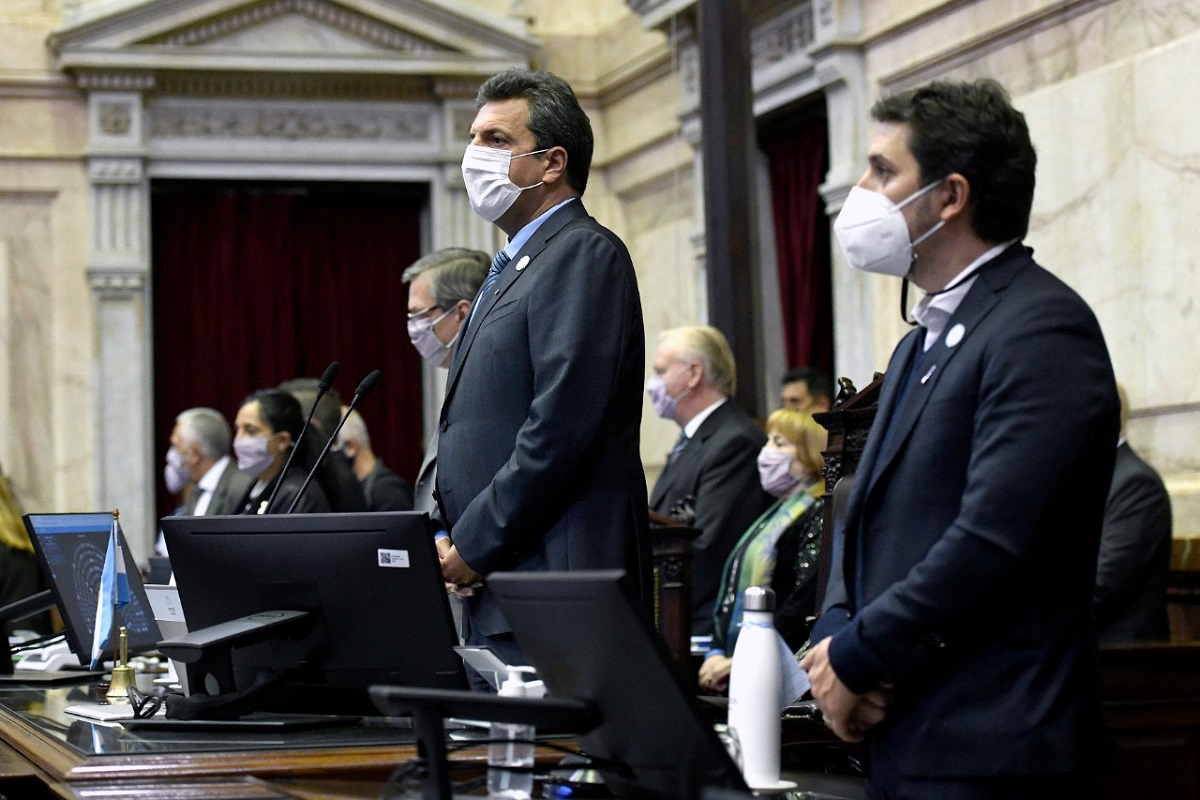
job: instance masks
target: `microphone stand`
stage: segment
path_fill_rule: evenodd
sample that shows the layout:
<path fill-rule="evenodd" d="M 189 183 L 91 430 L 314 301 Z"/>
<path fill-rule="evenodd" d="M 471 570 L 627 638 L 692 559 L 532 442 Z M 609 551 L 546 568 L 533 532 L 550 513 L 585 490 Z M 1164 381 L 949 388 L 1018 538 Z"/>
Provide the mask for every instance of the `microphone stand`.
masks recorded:
<path fill-rule="evenodd" d="M 291 514 L 304 494 L 333 443 L 348 417 L 358 403 L 374 386 L 378 381 L 381 374 L 379 370 L 374 370 L 363 379 L 357 388 L 350 403 L 336 428 L 329 437 L 302 485 L 285 514 Z"/>
<path fill-rule="evenodd" d="M 303 441 L 319 403 L 330 387 L 339 369 L 339 365 L 336 361 L 329 364 L 318 382 L 318 391 L 301 431 L 289 453 L 284 465 L 277 478 L 266 505 L 262 513 L 269 514 L 285 477 L 299 448 L 299 444 Z"/>

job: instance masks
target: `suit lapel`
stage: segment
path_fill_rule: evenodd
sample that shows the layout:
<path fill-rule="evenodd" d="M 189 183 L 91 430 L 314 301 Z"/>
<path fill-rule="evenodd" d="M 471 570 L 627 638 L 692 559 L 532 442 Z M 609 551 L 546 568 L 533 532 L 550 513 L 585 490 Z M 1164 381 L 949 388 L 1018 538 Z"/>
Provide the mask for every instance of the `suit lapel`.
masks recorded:
<path fill-rule="evenodd" d="M 473 313 L 464 336 L 456 348 L 447 379 L 446 397 L 448 401 L 456 385 L 462 367 L 486 318 L 498 301 L 526 272 L 554 236 L 575 219 L 588 217 L 581 200 L 577 199 L 562 207 L 545 221 L 515 255 L 489 291 L 487 297 L 477 296 L 473 305 Z M 443 410 L 448 405 L 444 401 Z"/>
<path fill-rule="evenodd" d="M 954 357 L 961 351 L 981 322 L 1000 300 L 1001 294 L 1026 259 L 1019 258 L 1028 252 L 1021 245 L 1014 245 L 979 270 L 974 284 L 946 324 L 945 328 L 928 353 L 920 369 L 921 375 L 910 376 L 916 381 L 910 388 L 901 408 L 888 409 L 886 442 L 878 455 L 880 463 L 872 472 L 872 485 L 901 450 Z M 893 381 L 889 400 L 893 402 L 903 381 L 909 379 L 909 367 L 923 345 L 923 336 L 919 330 L 911 334 L 916 341 L 898 376 L 901 380 Z"/>
<path fill-rule="evenodd" d="M 916 329 L 910 332 L 897 348 L 902 351 L 906 349 L 906 355 L 901 359 L 894 359 L 897 363 L 889 364 L 889 374 L 893 374 L 897 377 L 908 374 L 912 360 L 918 355 L 922 338 L 920 330 Z M 874 434 L 868 440 L 856 471 L 857 476 L 874 476 L 878 474 L 873 465 L 878 457 L 885 424 L 872 429 Z M 894 406 L 901 384 L 901 380 L 886 380 L 882 389 L 876 413 L 877 418 L 890 421 L 895 412 Z M 856 482 L 850 506 L 847 510 L 846 519 L 855 518 L 870 487 L 866 481 Z"/>
<path fill-rule="evenodd" d="M 664 470 L 654 487 L 651 498 L 651 506 L 655 505 L 676 489 L 686 484 L 686 478 L 692 474 L 691 466 L 701 460 L 705 443 L 721 425 L 725 415 L 729 413 L 732 399 L 728 399 L 705 419 L 669 468 Z"/>

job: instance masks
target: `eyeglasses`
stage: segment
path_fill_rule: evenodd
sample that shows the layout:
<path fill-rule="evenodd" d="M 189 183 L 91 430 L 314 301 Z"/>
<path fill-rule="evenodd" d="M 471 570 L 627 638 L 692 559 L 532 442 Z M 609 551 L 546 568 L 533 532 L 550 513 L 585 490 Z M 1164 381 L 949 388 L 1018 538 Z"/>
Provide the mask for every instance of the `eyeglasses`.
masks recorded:
<path fill-rule="evenodd" d="M 411 320 L 416 319 L 423 316 L 436 309 L 442 308 L 436 304 L 419 311 L 409 312 L 406 319 Z"/>
<path fill-rule="evenodd" d="M 168 696 L 178 692 L 171 692 L 164 687 L 160 687 L 150 694 L 144 693 L 134 686 L 130 686 L 127 691 L 130 704 L 133 710 L 134 719 L 149 719 L 159 712 Z"/>

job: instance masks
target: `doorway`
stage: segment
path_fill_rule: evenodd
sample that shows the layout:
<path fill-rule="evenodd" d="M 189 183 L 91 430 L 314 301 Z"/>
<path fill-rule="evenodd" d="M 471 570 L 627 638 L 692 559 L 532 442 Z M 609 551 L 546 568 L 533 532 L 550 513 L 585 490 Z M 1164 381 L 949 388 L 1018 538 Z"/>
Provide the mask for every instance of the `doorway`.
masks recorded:
<path fill-rule="evenodd" d="M 373 450 L 396 472 L 412 483 L 420 466 L 422 441 L 421 364 L 406 331 L 407 288 L 401 278 L 404 269 L 421 255 L 421 217 L 430 200 L 426 185 L 162 180 L 151 184 L 152 324 L 156 471 L 159 475 L 176 415 L 187 407 L 208 406 L 221 411 L 231 423 L 246 394 L 297 377 L 319 377 L 332 360 L 341 364 L 335 387 L 348 404 L 359 381 L 373 369 L 381 370 L 381 381 L 359 407 L 370 432 Z M 171 513 L 175 504 L 159 480 L 156 494 L 159 517 Z"/>

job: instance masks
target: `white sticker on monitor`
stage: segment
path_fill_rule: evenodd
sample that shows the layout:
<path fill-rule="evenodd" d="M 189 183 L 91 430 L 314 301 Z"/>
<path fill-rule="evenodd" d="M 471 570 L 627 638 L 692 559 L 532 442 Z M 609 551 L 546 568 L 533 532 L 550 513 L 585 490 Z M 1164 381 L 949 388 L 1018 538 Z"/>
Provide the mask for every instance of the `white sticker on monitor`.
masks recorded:
<path fill-rule="evenodd" d="M 384 549 L 378 549 L 378 564 L 380 567 L 397 568 L 408 568 L 410 565 L 409 554 L 407 550 Z"/>

